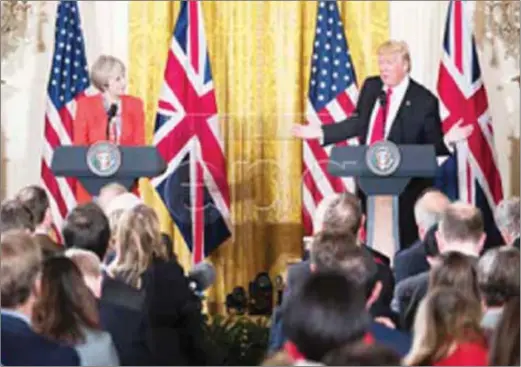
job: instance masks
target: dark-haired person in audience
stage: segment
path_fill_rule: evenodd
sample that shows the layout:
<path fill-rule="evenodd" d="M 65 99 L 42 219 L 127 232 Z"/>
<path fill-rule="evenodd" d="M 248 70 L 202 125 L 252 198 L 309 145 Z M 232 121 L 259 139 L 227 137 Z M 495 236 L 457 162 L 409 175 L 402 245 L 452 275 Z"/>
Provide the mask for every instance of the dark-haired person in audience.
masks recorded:
<path fill-rule="evenodd" d="M 28 233 L 18 230 L 2 233 L 0 243 L 0 255 L 1 321 L 1 359 L 2 365 L 63 366 L 79 365 L 79 358 L 74 348 L 63 346 L 36 333 L 32 330 L 31 319 L 33 315 L 33 306 L 38 298 L 38 284 L 37 280 L 42 266 L 42 257 L 41 250 L 36 244 Z"/>
<path fill-rule="evenodd" d="M 520 298 L 518 296 L 512 298 L 505 304 L 504 309 L 496 328 L 493 336 L 489 354 L 489 366 L 520 366 Z"/>
<path fill-rule="evenodd" d="M 79 248 L 91 251 L 97 255 L 102 262 L 105 257 L 110 239 L 110 228 L 108 220 L 102 209 L 96 203 L 88 203 L 76 206 L 66 217 L 62 230 L 62 235 L 66 248 Z"/>
<path fill-rule="evenodd" d="M 31 211 L 17 199 L 5 199 L 0 205 L 0 233 L 15 229 L 19 230 L 23 230 L 29 233 L 34 233 L 35 227 L 33 217 Z"/>
<path fill-rule="evenodd" d="M 402 280 L 429 270 L 430 266 L 426 256 L 425 245 L 426 235 L 431 228 L 439 223 L 442 214 L 450 202 L 445 194 L 435 189 L 428 189 L 420 197 L 415 204 L 414 209 L 414 215 L 416 224 L 418 228 L 418 240 L 408 248 L 402 245 L 403 250 L 397 253 L 394 260 L 394 276 L 397 284 Z"/>
<path fill-rule="evenodd" d="M 454 202 L 449 205 L 443 214 L 437 230 L 435 234 L 437 246 L 440 254 L 455 251 L 473 257 L 477 260 L 483 248 L 486 237 L 484 230 L 484 224 L 482 215 L 479 209 L 469 204 L 461 202 Z M 394 305 L 398 305 L 400 316 L 401 324 L 403 328 L 409 330 L 411 325 L 410 323 L 414 318 L 416 306 L 425 295 L 427 291 L 429 279 L 429 271 L 404 280 L 396 286 Z M 432 267 L 437 260 L 437 257 L 427 257 Z"/>
<path fill-rule="evenodd" d="M 40 283 L 41 290 L 39 296 L 34 305 L 32 320 L 34 330 L 40 334 L 63 345 L 73 346 L 79 354 L 81 365 L 86 366 L 114 366 L 119 365 L 119 359 L 110 334 L 102 330 L 100 326 L 97 301 L 92 293 L 85 283 L 79 269 L 69 258 L 58 256 L 47 259 L 44 263 Z"/>
<path fill-rule="evenodd" d="M 414 324 L 414 337 L 412 349 L 404 360 L 406 365 L 415 366 L 487 366 L 488 350 L 486 340 L 480 327 L 482 312 L 480 302 L 455 288 L 441 287 L 429 291 L 428 295 L 421 301 Z"/>
<path fill-rule="evenodd" d="M 49 201 L 47 194 L 41 186 L 31 185 L 25 187 L 18 192 L 16 198 L 31 211 L 33 218 L 35 227 L 34 236 L 36 241 L 42 249 L 44 258 L 47 258 L 62 251 L 62 247 L 52 239 L 50 235 L 52 230 L 53 221 Z"/>
<path fill-rule="evenodd" d="M 370 310 L 375 301 L 378 299 L 383 287 L 382 282 L 378 280 L 378 273 L 377 266 L 371 254 L 356 246 L 347 247 L 342 245 L 347 241 L 340 236 L 324 232 L 317 235 L 311 249 L 312 266 L 319 272 L 328 271 L 338 271 L 359 288 L 364 296 L 367 310 Z M 371 322 L 369 330 L 375 341 L 388 346 L 402 356 L 405 356 L 409 350 L 411 342 L 410 336 L 389 326 L 387 322 L 381 322 L 380 318 L 376 318 Z"/>
<path fill-rule="evenodd" d="M 371 318 L 365 307 L 364 292 L 340 273 L 318 272 L 308 277 L 301 286 L 294 291 L 283 311 L 284 322 L 283 326 L 284 332 L 288 337 L 288 341 L 284 344 L 284 349 L 294 363 L 301 365 L 304 361 L 318 362 L 329 352 L 346 344 L 363 340 L 368 343 L 373 343 L 373 338 L 367 335 Z"/>
<path fill-rule="evenodd" d="M 378 298 L 373 304 L 371 308 L 371 314 L 375 316 L 392 317 L 390 306 L 392 298 L 395 284 L 393 275 L 390 266 L 390 261 L 388 257 L 372 249 L 359 241 L 359 235 L 365 219 L 362 210 L 360 200 L 356 195 L 347 192 L 340 194 L 336 194 L 326 198 L 319 205 L 314 220 L 314 233 L 325 232 L 339 234 L 347 234 L 350 238 L 354 236 L 355 240 L 354 246 L 360 246 L 363 250 L 371 255 L 376 263 L 378 272 L 377 276 L 382 285 L 382 290 Z M 290 290 L 310 274 L 310 261 L 294 265 L 288 269 L 288 275 L 287 288 Z M 346 243 L 346 247 L 353 245 Z"/>
<path fill-rule="evenodd" d="M 375 344 L 368 344 L 361 342 L 352 344 L 348 344 L 338 349 L 336 349 L 330 352 L 323 358 L 322 362 L 328 366 L 401 366 L 401 358 L 396 352 L 386 346 Z"/>
<path fill-rule="evenodd" d="M 502 313 L 504 304 L 511 298 L 519 296 L 520 288 L 520 254 L 518 250 L 511 247 L 499 247 L 487 251 L 480 259 L 478 263 L 477 271 L 478 282 L 484 304 L 486 310 L 482 322 L 482 327 L 489 331 L 494 329 Z"/>
<path fill-rule="evenodd" d="M 512 246 L 519 249 L 520 235 L 520 214 L 521 206 L 519 197 L 511 197 L 502 200 L 496 207 L 494 214 L 494 218 L 496 225 L 502 236 L 507 246 Z"/>

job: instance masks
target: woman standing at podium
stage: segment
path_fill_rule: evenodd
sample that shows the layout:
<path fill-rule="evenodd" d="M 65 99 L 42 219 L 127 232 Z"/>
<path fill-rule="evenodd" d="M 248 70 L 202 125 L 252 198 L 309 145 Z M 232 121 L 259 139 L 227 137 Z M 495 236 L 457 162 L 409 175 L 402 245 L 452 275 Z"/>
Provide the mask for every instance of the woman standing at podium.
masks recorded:
<path fill-rule="evenodd" d="M 91 145 L 100 141 L 110 141 L 116 144 L 126 146 L 139 146 L 145 144 L 144 129 L 145 119 L 143 103 L 139 98 L 125 94 L 126 86 L 126 68 L 122 61 L 112 56 L 102 54 L 92 66 L 90 78 L 92 83 L 100 93 L 95 95 L 82 97 L 78 100 L 76 116 L 73 127 L 73 145 Z M 76 190 L 76 197 L 79 204 L 92 200 L 90 194 L 79 183 Z"/>

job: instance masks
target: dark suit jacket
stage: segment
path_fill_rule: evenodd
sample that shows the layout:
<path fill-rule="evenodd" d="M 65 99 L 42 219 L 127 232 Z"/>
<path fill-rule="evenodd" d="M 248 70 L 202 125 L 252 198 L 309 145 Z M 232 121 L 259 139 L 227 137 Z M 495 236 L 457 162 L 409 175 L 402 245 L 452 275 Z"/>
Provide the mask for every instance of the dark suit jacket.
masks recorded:
<path fill-rule="evenodd" d="M 375 341 L 393 350 L 402 357 L 405 357 L 409 351 L 411 347 L 412 342 L 410 334 L 399 330 L 390 328 L 380 323 L 372 321 L 373 322 L 370 328 L 370 334 L 374 337 Z"/>
<path fill-rule="evenodd" d="M 410 78 L 409 85 L 393 122 L 387 139 L 397 144 L 433 144 L 438 155 L 448 155 L 449 153 L 443 141 L 443 136 L 438 108 L 438 100 L 431 92 Z M 379 77 L 371 77 L 366 79 L 360 93 L 354 117 L 340 123 L 323 125 L 324 139 L 324 145 L 336 143 L 352 137 L 359 137 L 361 143 L 365 144 L 369 130 L 371 114 L 378 97 L 382 90 L 383 84 Z M 424 178 L 412 179 L 400 197 L 400 213 L 399 217 L 400 229 L 400 244 L 407 246 L 413 243 L 417 238 L 417 228 L 414 220 L 413 209 L 416 200 L 424 189 L 433 185 L 433 180 Z M 364 195 L 359 193 L 361 197 L 365 207 Z"/>
<path fill-rule="evenodd" d="M 2 365 L 7 366 L 11 365 L 18 366 L 26 365 L 31 366 L 67 366 L 80 365 L 79 356 L 73 348 L 60 345 L 41 336 L 35 333 L 26 322 L 13 316 L 1 313 L 1 359 Z"/>
<path fill-rule="evenodd" d="M 405 279 L 429 270 L 430 266 L 426 259 L 425 247 L 422 241 L 418 240 L 409 248 L 403 250 L 396 254 L 394 261 L 394 276 L 396 284 Z"/>
<path fill-rule="evenodd" d="M 408 331 L 412 330 L 416 313 L 420 302 L 425 296 L 427 294 L 430 272 L 427 271 L 408 278 L 398 283 L 395 290 L 395 298 L 392 303 L 396 302 L 399 311 L 401 328 Z"/>

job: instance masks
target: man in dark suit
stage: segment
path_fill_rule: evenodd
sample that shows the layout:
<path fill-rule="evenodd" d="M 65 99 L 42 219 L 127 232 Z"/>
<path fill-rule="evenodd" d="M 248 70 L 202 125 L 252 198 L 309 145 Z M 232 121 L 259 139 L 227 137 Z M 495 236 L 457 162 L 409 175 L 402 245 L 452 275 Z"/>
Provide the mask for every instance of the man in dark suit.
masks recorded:
<path fill-rule="evenodd" d="M 425 244 L 426 236 L 429 230 L 438 223 L 444 211 L 450 202 L 446 195 L 435 189 L 427 189 L 418 200 L 415 205 L 414 210 L 415 221 L 418 228 L 418 239 L 412 246 L 397 253 L 394 260 L 394 275 L 396 283 L 411 276 L 427 271 L 430 267 L 426 259 Z M 432 234 L 433 239 L 435 234 Z"/>
<path fill-rule="evenodd" d="M 28 233 L 18 230 L 12 230 L 2 233 L 0 248 L 0 256 L 2 260 L 0 269 L 1 285 L 1 358 L 2 365 L 69 366 L 80 364 L 79 357 L 73 348 L 58 344 L 39 335 L 32 330 L 31 324 L 32 310 L 36 297 L 37 286 L 36 280 L 40 271 L 42 260 L 41 250 Z"/>
<path fill-rule="evenodd" d="M 366 79 L 360 92 L 354 114 L 345 121 L 333 124 L 321 125 L 293 125 L 293 135 L 305 139 L 319 139 L 324 146 L 358 136 L 360 143 L 369 145 L 381 140 L 388 140 L 398 144 L 433 144 L 438 155 L 449 155 L 453 143 L 467 138 L 474 129 L 471 125 L 463 127 L 459 121 L 444 136 L 441 127 L 438 100 L 430 91 L 409 77 L 411 63 L 407 45 L 403 42 L 389 41 L 380 46 L 378 53 L 378 60 L 380 75 Z M 410 246 L 417 238 L 417 230 L 413 213 L 414 204 L 422 191 L 433 184 L 432 179 L 417 178 L 411 180 L 399 199 L 399 213 L 400 243 L 404 246 Z M 364 194 L 359 194 L 365 205 Z"/>
<path fill-rule="evenodd" d="M 42 250 L 44 258 L 54 255 L 63 251 L 63 248 L 50 237 L 53 221 L 49 201 L 47 194 L 43 188 L 36 185 L 30 185 L 21 189 L 15 197 L 26 207 L 31 211 L 33 218 L 35 228 L 34 233 L 37 242 L 40 246 Z"/>

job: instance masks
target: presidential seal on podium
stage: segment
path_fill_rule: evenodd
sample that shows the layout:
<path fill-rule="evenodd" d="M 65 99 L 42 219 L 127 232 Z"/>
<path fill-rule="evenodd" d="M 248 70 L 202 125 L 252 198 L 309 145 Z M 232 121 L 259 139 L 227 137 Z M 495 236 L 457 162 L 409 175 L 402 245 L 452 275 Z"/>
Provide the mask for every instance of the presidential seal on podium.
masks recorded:
<path fill-rule="evenodd" d="M 86 159 L 88 167 L 93 174 L 100 177 L 106 177 L 114 175 L 120 168 L 122 160 L 120 151 L 117 145 L 107 141 L 100 141 L 90 146 L 87 152 Z"/>
<path fill-rule="evenodd" d="M 393 142 L 387 141 L 379 141 L 368 147 L 366 154 L 366 165 L 372 173 L 378 176 L 389 176 L 396 172 L 401 162 L 401 156 L 399 148 Z"/>

